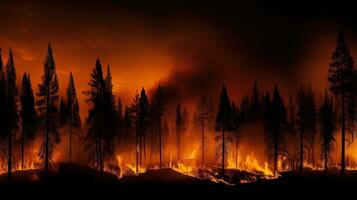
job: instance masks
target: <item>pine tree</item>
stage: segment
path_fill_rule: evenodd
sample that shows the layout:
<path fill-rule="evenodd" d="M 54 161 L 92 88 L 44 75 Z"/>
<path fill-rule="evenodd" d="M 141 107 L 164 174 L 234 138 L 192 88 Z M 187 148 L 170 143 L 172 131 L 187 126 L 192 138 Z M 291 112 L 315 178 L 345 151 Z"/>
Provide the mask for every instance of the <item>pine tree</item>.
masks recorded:
<path fill-rule="evenodd" d="M 316 165 L 315 164 L 315 141 L 315 137 L 317 130 L 316 126 L 317 118 L 317 112 L 315 100 L 313 91 L 311 85 L 312 84 L 310 84 L 307 91 L 306 98 L 306 119 L 305 126 L 307 130 L 309 136 L 309 140 L 311 148 L 310 153 L 311 151 L 311 158 L 312 166 Z"/>
<path fill-rule="evenodd" d="M 95 148 L 96 167 L 100 169 L 102 173 L 104 169 L 103 152 L 102 143 L 103 137 L 102 132 L 103 134 L 105 123 L 104 114 L 104 107 L 106 87 L 106 83 L 103 77 L 102 65 L 98 57 L 96 61 L 95 66 L 91 74 L 91 78 L 88 84 L 91 89 L 83 93 L 88 96 L 87 102 L 91 107 L 88 114 L 87 123 L 89 127 L 87 135 L 87 141 L 93 142 L 94 140 Z M 91 146 L 94 144 L 90 143 L 89 145 Z"/>
<path fill-rule="evenodd" d="M 182 135 L 183 135 L 187 128 L 187 121 L 186 123 L 187 118 L 184 111 L 181 107 L 181 105 L 179 102 L 176 107 L 176 116 L 175 120 L 176 130 L 176 137 L 177 155 L 177 161 L 179 162 L 181 158 Z"/>
<path fill-rule="evenodd" d="M 35 108 L 35 101 L 33 91 L 31 84 L 30 77 L 29 75 L 25 73 L 22 79 L 22 83 L 20 93 L 20 101 L 21 107 L 20 111 L 21 123 L 21 169 L 24 169 L 25 151 L 25 142 L 28 141 L 29 145 L 35 138 L 35 133 L 37 129 L 37 114 Z"/>
<path fill-rule="evenodd" d="M 212 101 L 213 100 L 207 101 L 206 97 L 202 94 L 202 95 L 197 105 L 195 115 L 195 121 L 197 122 L 201 129 L 201 163 L 202 167 L 205 167 L 205 151 L 206 147 L 205 136 L 206 138 L 205 133 L 206 128 L 213 118 L 213 111 L 214 107 Z"/>
<path fill-rule="evenodd" d="M 226 87 L 223 84 L 220 97 L 220 101 L 216 119 L 216 128 L 215 126 L 216 131 L 221 131 L 221 135 L 217 135 L 216 140 L 221 142 L 220 143 L 217 148 L 217 154 L 221 154 L 221 164 L 222 176 L 226 175 L 225 174 L 225 167 L 228 151 L 228 144 L 230 140 L 230 138 L 228 134 L 229 131 L 234 131 L 234 128 L 232 116 L 232 112 L 231 103 L 229 99 Z"/>
<path fill-rule="evenodd" d="M 280 155 L 284 155 L 285 145 L 284 133 L 287 123 L 287 113 L 284 104 L 283 99 L 282 99 L 278 90 L 277 86 L 274 87 L 274 92 L 271 107 L 271 116 L 272 134 L 270 138 L 271 143 L 271 152 L 272 150 L 271 156 L 273 157 L 274 171 L 276 172 L 278 169 L 278 158 Z"/>
<path fill-rule="evenodd" d="M 295 170 L 296 162 L 296 139 L 297 134 L 296 129 L 296 112 L 295 107 L 296 107 L 292 96 L 290 92 L 289 96 L 288 113 L 288 131 L 289 133 L 291 146 L 289 155 L 290 155 L 291 170 Z"/>
<path fill-rule="evenodd" d="M 66 105 L 68 112 L 68 117 L 69 133 L 68 138 L 69 136 L 69 161 L 71 164 L 72 160 L 72 137 L 73 133 L 77 133 L 78 134 L 81 130 L 81 120 L 79 112 L 79 105 L 77 97 L 76 89 L 75 88 L 74 81 L 72 73 L 70 73 L 68 86 L 67 89 L 67 101 Z"/>
<path fill-rule="evenodd" d="M 18 124 L 19 120 L 18 109 L 18 88 L 16 84 L 16 73 L 14 63 L 13 55 L 11 49 L 10 49 L 9 53 L 9 57 L 6 66 L 6 92 L 7 100 L 6 104 L 7 116 L 7 123 L 8 130 L 7 128 L 8 134 L 7 138 L 8 140 L 8 176 L 11 177 L 12 169 L 12 144 L 13 136 L 15 133 L 19 128 Z"/>
<path fill-rule="evenodd" d="M 341 30 L 338 36 L 337 42 L 337 46 L 332 56 L 332 62 L 329 68 L 329 75 L 328 79 L 330 83 L 330 89 L 335 95 L 336 99 L 340 98 L 340 107 L 341 115 L 340 113 L 341 123 L 341 139 L 342 143 L 341 148 L 341 176 L 343 177 L 345 174 L 345 170 L 346 166 L 345 161 L 345 156 L 346 144 L 345 146 L 346 139 L 345 135 L 346 129 L 346 119 L 347 115 L 346 110 L 346 103 L 347 103 L 346 99 L 350 97 L 353 92 L 353 84 L 354 80 L 352 79 L 354 72 L 353 66 L 354 62 L 349 50 L 348 46 L 346 43 L 345 37 L 343 31 Z"/>
<path fill-rule="evenodd" d="M 304 86 L 301 86 L 298 93 L 296 101 L 297 103 L 297 115 L 296 113 L 297 120 L 296 118 L 297 123 L 297 127 L 299 134 L 299 149 L 298 151 L 300 155 L 299 156 L 299 168 L 300 174 L 303 170 L 303 168 L 304 154 L 306 150 L 305 150 L 307 147 L 307 145 L 303 143 L 306 137 L 306 133 L 305 135 L 307 129 L 306 122 L 307 121 L 306 117 L 307 113 L 306 108 L 306 93 L 303 87 Z"/>
<path fill-rule="evenodd" d="M 262 110 L 262 114 L 263 126 L 267 144 L 267 150 L 269 159 L 270 157 L 271 147 L 273 146 L 271 138 L 272 134 L 273 136 L 272 115 L 272 106 L 271 99 L 269 93 L 266 93 L 264 97 Z"/>
<path fill-rule="evenodd" d="M 55 146 L 55 144 L 59 144 L 60 140 L 58 129 L 58 91 L 59 89 L 57 76 L 55 67 L 55 63 L 51 46 L 49 44 L 47 55 L 44 64 L 44 73 L 42 77 L 42 82 L 38 86 L 39 90 L 37 94 L 39 98 L 36 103 L 37 107 L 40 112 L 43 119 L 45 128 L 44 133 L 44 140 L 41 146 L 40 151 L 40 157 L 45 160 L 45 174 L 47 175 L 49 171 L 50 164 L 52 161 L 52 157 Z"/>
<path fill-rule="evenodd" d="M 243 123 L 242 116 L 240 111 L 238 107 L 233 103 L 232 104 L 232 114 L 234 129 L 235 148 L 235 168 L 238 169 L 239 167 L 239 142 L 241 135 L 239 129 L 240 127 Z"/>
<path fill-rule="evenodd" d="M 124 149 L 122 148 L 123 142 L 124 128 L 124 116 L 121 98 L 119 96 L 117 106 L 117 135 L 116 133 L 117 137 L 118 143 L 117 151 L 121 153 L 121 151 Z"/>
<path fill-rule="evenodd" d="M 140 108 L 140 97 L 138 93 L 136 93 L 133 99 L 133 102 L 130 109 L 131 114 L 131 118 L 133 122 L 135 129 L 135 158 L 136 174 L 140 173 L 139 172 L 139 168 L 141 163 L 140 160 L 141 149 L 140 140 L 141 137 L 140 134 L 139 118 Z"/>
<path fill-rule="evenodd" d="M 115 96 L 113 93 L 113 89 L 112 78 L 109 64 L 107 68 L 107 73 L 105 79 L 105 87 L 103 95 L 104 95 L 103 109 L 104 115 L 103 115 L 105 127 L 104 125 L 103 129 L 104 127 L 103 138 L 103 160 L 105 161 L 114 159 L 114 145 L 113 140 L 115 136 L 117 124 L 117 116 L 115 102 Z"/>
<path fill-rule="evenodd" d="M 327 174 L 328 168 L 328 162 L 330 159 L 330 155 L 332 152 L 333 148 L 333 144 L 335 140 L 334 135 L 334 131 L 335 129 L 334 124 L 334 120 L 333 105 L 332 100 L 329 96 L 327 92 L 328 91 L 325 91 L 325 95 L 323 103 L 320 108 L 319 111 L 319 117 L 320 129 L 321 137 L 320 135 L 321 145 L 321 157 L 324 161 L 324 168 L 325 174 Z"/>
<path fill-rule="evenodd" d="M 140 146 L 141 151 L 140 152 L 140 163 L 146 165 L 146 141 L 147 137 L 146 132 L 148 127 L 147 126 L 148 122 L 149 112 L 150 107 L 146 93 L 144 88 L 143 87 L 140 94 L 139 103 L 139 118 Z"/>
<path fill-rule="evenodd" d="M 6 95 L 6 78 L 5 71 L 3 66 L 3 62 L 1 54 L 1 48 L 0 51 L 0 113 L 5 113 L 7 112 L 6 107 L 7 98 Z M 1 114 L 3 115 L 0 115 L 0 152 L 5 152 L 6 152 L 5 148 L 6 144 L 5 138 L 6 139 L 8 134 L 7 129 L 7 117 L 5 114 Z M 5 153 L 4 154 L 0 154 L 0 159 L 2 160 L 6 160 L 6 156 Z"/>
<path fill-rule="evenodd" d="M 162 88 L 160 84 L 154 94 L 153 98 L 152 109 L 152 121 L 157 134 L 158 141 L 159 157 L 159 167 L 162 168 L 163 164 L 163 156 L 164 154 L 163 149 L 162 130 L 162 121 L 164 113 L 164 98 Z"/>

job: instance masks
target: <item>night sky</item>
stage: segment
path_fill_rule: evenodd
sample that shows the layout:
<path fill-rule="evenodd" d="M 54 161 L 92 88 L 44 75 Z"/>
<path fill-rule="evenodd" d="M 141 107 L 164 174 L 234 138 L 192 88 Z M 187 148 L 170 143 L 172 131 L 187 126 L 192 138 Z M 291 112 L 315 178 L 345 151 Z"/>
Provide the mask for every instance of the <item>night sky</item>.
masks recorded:
<path fill-rule="evenodd" d="M 274 1 L 268 4 L 261 1 L 217 1 L 213 3 L 206 1 L 196 1 L 189 3 L 182 1 L 148 1 L 141 0 L 119 1 L 21 1 L 13 0 L 0 2 L 0 44 L 5 62 L 9 47 L 13 48 L 18 79 L 25 72 L 30 72 L 35 90 L 39 82 L 48 43 L 53 45 L 62 94 L 67 85 L 69 72 L 73 72 L 78 91 L 86 90 L 90 72 L 98 56 L 105 67 L 110 63 L 116 95 L 121 96 L 128 104 L 135 92 L 144 87 L 149 90 L 159 83 L 163 83 L 175 98 L 188 99 L 196 99 L 202 91 L 217 96 L 220 87 L 224 82 L 232 94 L 233 99 L 237 101 L 251 90 L 253 81 L 257 80 L 263 90 L 270 90 L 275 83 L 286 93 L 290 90 L 294 91 L 302 83 L 306 84 L 310 82 L 315 89 L 322 93 L 327 84 L 327 71 L 339 27 L 344 29 L 353 55 L 356 55 L 357 33 L 356 25 L 357 19 L 356 7 L 351 4 L 339 1 L 334 4 L 324 3 L 312 3 L 308 1 Z M 84 94 L 80 93 L 81 104 L 84 108 Z"/>

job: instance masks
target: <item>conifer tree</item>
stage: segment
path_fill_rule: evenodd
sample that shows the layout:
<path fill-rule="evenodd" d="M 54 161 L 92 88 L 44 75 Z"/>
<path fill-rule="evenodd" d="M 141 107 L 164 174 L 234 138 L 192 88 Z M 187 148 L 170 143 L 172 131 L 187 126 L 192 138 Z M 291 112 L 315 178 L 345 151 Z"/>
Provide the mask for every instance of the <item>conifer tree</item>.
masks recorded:
<path fill-rule="evenodd" d="M 329 67 L 329 75 L 328 79 L 330 83 L 330 89 L 334 94 L 336 99 L 339 99 L 340 106 L 339 111 L 340 109 L 341 127 L 341 139 L 342 143 L 341 148 L 341 176 L 343 177 L 345 174 L 346 162 L 345 164 L 346 136 L 346 121 L 348 117 L 346 110 L 348 99 L 349 98 L 353 97 L 353 86 L 355 81 L 353 77 L 354 71 L 354 62 L 349 50 L 344 34 L 342 30 L 340 30 L 337 40 L 337 45 L 335 50 L 332 56 L 332 61 Z"/>
<path fill-rule="evenodd" d="M 6 66 L 6 94 L 7 98 L 6 107 L 8 134 L 7 138 L 8 140 L 8 176 L 11 177 L 12 169 L 12 155 L 13 157 L 12 151 L 12 147 L 13 137 L 15 133 L 19 128 L 18 101 L 18 88 L 16 82 L 16 74 L 13 56 L 11 48 L 9 52 L 9 57 Z"/>
<path fill-rule="evenodd" d="M 36 103 L 38 110 L 39 110 L 44 123 L 44 139 L 43 143 L 40 148 L 40 157 L 45 160 L 45 174 L 47 175 L 49 171 L 50 163 L 52 162 L 52 158 L 55 146 L 57 144 L 60 142 L 60 138 L 58 130 L 58 91 L 59 89 L 57 76 L 56 72 L 55 63 L 51 46 L 49 44 L 47 55 L 44 64 L 44 73 L 42 77 L 42 82 L 38 86 L 38 90 L 37 94 L 39 98 Z"/>
<path fill-rule="evenodd" d="M 217 135 L 216 140 L 220 142 L 219 143 L 217 147 L 217 154 L 221 154 L 221 172 L 223 177 L 225 174 L 225 166 L 227 158 L 229 142 L 231 139 L 229 136 L 228 132 L 233 131 L 234 131 L 231 103 L 229 99 L 226 87 L 223 84 L 220 97 L 220 101 L 217 114 L 216 121 L 216 125 L 215 127 L 216 131 L 221 131 L 221 134 Z"/>
<path fill-rule="evenodd" d="M 37 114 L 35 108 L 35 101 L 33 91 L 31 84 L 30 77 L 29 75 L 25 73 L 22 79 L 22 83 L 20 93 L 20 101 L 21 107 L 20 111 L 21 123 L 21 168 L 24 169 L 25 153 L 25 142 L 31 143 L 35 138 L 35 133 L 37 129 Z"/>

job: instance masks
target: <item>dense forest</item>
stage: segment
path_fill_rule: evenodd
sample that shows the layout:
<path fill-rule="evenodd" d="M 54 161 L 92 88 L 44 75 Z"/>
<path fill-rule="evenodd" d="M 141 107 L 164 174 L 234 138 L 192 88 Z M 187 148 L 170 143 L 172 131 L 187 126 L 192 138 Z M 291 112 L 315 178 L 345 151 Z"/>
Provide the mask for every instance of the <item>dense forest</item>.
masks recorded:
<path fill-rule="evenodd" d="M 11 177 L 14 170 L 43 169 L 46 175 L 60 162 L 75 163 L 102 171 L 117 173 L 120 177 L 126 172 L 136 174 L 143 173 L 146 169 L 171 168 L 190 174 L 194 169 L 216 168 L 219 172 L 220 176 L 224 177 L 227 169 L 257 170 L 272 176 L 282 171 L 293 171 L 302 172 L 307 167 L 316 170 L 324 170 L 327 175 L 329 168 L 338 168 L 344 177 L 346 171 L 355 167 L 355 161 L 346 157 L 346 152 L 355 140 L 357 113 L 357 72 L 343 32 L 339 32 L 335 50 L 332 54 L 330 66 L 325 66 L 329 73 L 328 79 L 330 87 L 323 91 L 323 98 L 318 101 L 312 85 L 302 85 L 298 91 L 289 91 L 286 99 L 276 84 L 271 91 L 260 91 L 258 81 L 254 82 L 251 94 L 244 96 L 239 103 L 230 100 L 229 93 L 238 91 L 229 91 L 223 82 L 219 102 L 214 103 L 210 94 L 198 94 L 195 109 L 189 109 L 184 99 L 178 100 L 174 103 L 168 100 L 165 85 L 158 84 L 149 94 L 143 87 L 133 98 L 131 104 L 123 105 L 120 95 L 113 93 L 113 84 L 110 66 L 104 67 L 98 57 L 90 74 L 87 91 L 80 91 L 87 96 L 86 102 L 89 106 L 88 117 L 82 120 L 75 84 L 75 76 L 70 72 L 65 95 L 59 96 L 59 81 L 57 77 L 54 53 L 49 45 L 43 68 L 41 83 L 35 88 L 31 83 L 30 74 L 26 73 L 18 81 L 13 54 L 10 48 L 6 65 L 0 58 L 0 171 Z M 256 158 L 251 155 L 243 155 L 241 148 L 247 136 L 264 141 L 264 155 Z M 261 144 L 246 144 L 247 152 L 252 151 Z M 261 129 L 262 134 L 254 133 Z"/>

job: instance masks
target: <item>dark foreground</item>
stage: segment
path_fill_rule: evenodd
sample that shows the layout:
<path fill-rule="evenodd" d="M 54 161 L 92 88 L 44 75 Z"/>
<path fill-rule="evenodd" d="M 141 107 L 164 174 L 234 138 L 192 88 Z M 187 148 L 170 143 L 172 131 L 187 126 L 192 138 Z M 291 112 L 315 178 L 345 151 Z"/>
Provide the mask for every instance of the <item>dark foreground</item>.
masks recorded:
<path fill-rule="evenodd" d="M 339 177 L 338 171 L 332 170 L 327 178 L 322 171 L 305 171 L 302 175 L 289 172 L 283 174 L 280 178 L 272 180 L 262 180 L 252 183 L 239 184 L 232 186 L 201 180 L 181 174 L 171 169 L 151 170 L 138 176 L 131 176 L 125 177 L 119 180 L 116 176 L 108 173 L 100 173 L 92 169 L 74 165 L 60 164 L 56 170 L 50 174 L 49 178 L 44 178 L 40 170 L 20 171 L 14 172 L 11 180 L 8 179 L 6 174 L 0 176 L 0 194 L 10 194 L 14 196 L 40 195 L 38 197 L 48 198 L 42 195 L 48 194 L 52 197 L 67 196 L 79 196 L 83 197 L 87 196 L 116 197 L 131 197 L 135 199 L 142 196 L 160 199 L 170 199 L 180 197 L 191 197 L 195 196 L 200 197 L 206 196 L 210 197 L 235 196 L 264 197 L 268 198 L 273 197 L 279 199 L 290 199 L 298 197 L 310 196 L 316 196 L 320 197 L 343 196 L 353 195 L 357 189 L 357 171 L 349 171 L 345 179 Z"/>

